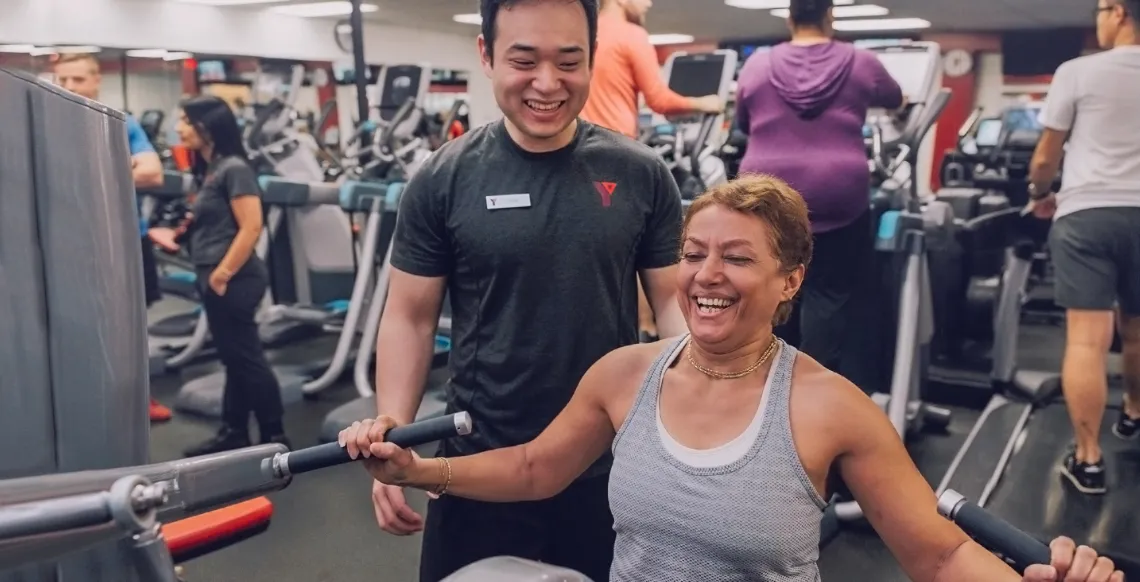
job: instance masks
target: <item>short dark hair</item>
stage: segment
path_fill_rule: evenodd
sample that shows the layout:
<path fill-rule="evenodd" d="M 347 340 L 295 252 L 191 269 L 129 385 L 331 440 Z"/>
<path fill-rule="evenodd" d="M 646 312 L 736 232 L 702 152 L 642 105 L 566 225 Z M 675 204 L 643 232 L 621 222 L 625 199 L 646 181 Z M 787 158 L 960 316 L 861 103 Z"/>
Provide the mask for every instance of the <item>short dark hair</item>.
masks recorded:
<path fill-rule="evenodd" d="M 1128 16 L 1133 20 L 1134 25 L 1138 28 L 1140 28 L 1140 0 L 1119 0 L 1119 4 L 1123 6 Z"/>
<path fill-rule="evenodd" d="M 581 4 L 585 11 L 587 20 L 589 45 L 587 49 L 589 54 L 589 64 L 593 64 L 597 36 L 599 0 L 480 0 L 481 30 L 484 40 L 484 48 L 487 58 L 493 62 L 493 50 L 496 33 L 497 16 L 502 8 L 507 8 L 527 2 L 548 2 L 552 1 L 575 2 Z"/>
<path fill-rule="evenodd" d="M 791 0 L 790 5 L 790 17 L 794 24 L 800 26 L 817 26 L 822 28 L 826 17 L 833 4 L 833 0 Z"/>

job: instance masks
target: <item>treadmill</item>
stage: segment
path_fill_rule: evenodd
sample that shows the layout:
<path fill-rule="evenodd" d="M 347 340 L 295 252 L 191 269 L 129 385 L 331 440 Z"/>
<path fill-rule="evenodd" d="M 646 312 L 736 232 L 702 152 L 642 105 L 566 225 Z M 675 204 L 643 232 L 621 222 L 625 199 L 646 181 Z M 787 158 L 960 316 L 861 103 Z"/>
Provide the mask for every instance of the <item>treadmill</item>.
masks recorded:
<path fill-rule="evenodd" d="M 714 186 L 727 182 L 728 176 L 725 163 L 719 156 L 720 149 L 727 137 L 724 126 L 725 112 L 716 114 L 698 113 L 669 116 L 654 115 L 650 128 L 640 140 L 659 153 L 666 162 L 681 192 L 685 209 L 698 196 Z M 737 51 L 722 49 L 703 53 L 676 52 L 669 56 L 663 68 L 664 79 L 671 90 L 687 97 L 716 95 L 726 103 L 732 91 L 738 60 Z"/>

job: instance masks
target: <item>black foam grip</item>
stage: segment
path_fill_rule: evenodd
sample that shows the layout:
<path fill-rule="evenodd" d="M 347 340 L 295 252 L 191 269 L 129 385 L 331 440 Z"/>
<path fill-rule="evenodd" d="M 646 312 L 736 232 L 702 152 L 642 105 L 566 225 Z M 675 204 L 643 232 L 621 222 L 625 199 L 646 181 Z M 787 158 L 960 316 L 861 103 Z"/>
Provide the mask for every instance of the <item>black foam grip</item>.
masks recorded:
<path fill-rule="evenodd" d="M 460 434 L 456 417 L 466 413 L 458 413 L 421 421 L 395 428 L 388 432 L 386 440 L 404 448 L 409 448 L 453 437 Z M 353 461 L 345 448 L 341 447 L 339 443 L 335 442 L 285 453 L 290 474 L 299 474 L 343 464 Z"/>
<path fill-rule="evenodd" d="M 1022 572 L 1029 566 L 1035 564 L 1049 564 L 1051 560 L 1051 553 L 1048 546 L 1025 532 L 1018 529 L 1007 522 L 987 512 L 975 504 L 966 502 L 959 508 L 954 520 L 964 531 L 973 537 L 986 548 L 1001 554 L 1014 563 L 1018 572 Z"/>

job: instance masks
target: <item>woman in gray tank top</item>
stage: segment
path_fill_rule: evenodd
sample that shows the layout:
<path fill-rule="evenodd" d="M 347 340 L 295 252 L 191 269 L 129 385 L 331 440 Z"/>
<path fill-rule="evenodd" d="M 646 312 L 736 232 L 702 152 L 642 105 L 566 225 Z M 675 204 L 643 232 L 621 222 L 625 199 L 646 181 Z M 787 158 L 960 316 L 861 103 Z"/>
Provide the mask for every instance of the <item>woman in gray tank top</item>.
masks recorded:
<path fill-rule="evenodd" d="M 466 457 L 422 459 L 383 440 L 383 434 L 395 424 L 388 416 L 355 424 L 341 433 L 340 441 L 354 458 L 364 454 L 369 472 L 381 482 L 490 502 L 545 499 L 564 489 L 610 448 L 614 456 L 609 493 L 617 533 L 611 582 L 814 582 L 820 579 L 817 566 L 819 531 L 830 467 L 836 467 L 871 522 L 912 580 L 948 582 L 1077 580 L 1102 582 L 1123 580 L 1107 559 L 1077 553 L 1073 541 L 1060 537 L 1053 545 L 1055 566 L 1033 565 L 1023 578 L 937 513 L 935 494 L 918 471 L 886 416 L 859 388 L 773 336 L 772 327 L 786 319 L 810 261 L 813 242 L 806 207 L 800 195 L 777 178 L 764 176 L 739 179 L 713 189 L 694 202 L 685 219 L 677 293 L 690 333 L 677 339 L 625 347 L 608 354 L 586 373 L 569 405 L 534 442 Z"/>

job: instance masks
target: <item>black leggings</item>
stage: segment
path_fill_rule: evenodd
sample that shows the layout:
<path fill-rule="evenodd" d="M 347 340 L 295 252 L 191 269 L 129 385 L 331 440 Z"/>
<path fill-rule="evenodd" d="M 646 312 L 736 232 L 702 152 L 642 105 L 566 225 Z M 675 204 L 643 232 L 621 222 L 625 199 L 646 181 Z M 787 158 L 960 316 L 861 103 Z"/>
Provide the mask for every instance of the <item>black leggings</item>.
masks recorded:
<path fill-rule="evenodd" d="M 878 314 L 875 293 L 878 279 L 871 214 L 869 210 L 851 224 L 835 230 L 815 235 L 813 256 L 792 315 L 788 323 L 776 330 L 779 335 L 825 366 L 847 378 L 868 393 L 884 390 L 882 375 L 879 326 L 885 325 Z"/>
<path fill-rule="evenodd" d="M 262 440 L 282 434 L 283 406 L 278 381 L 269 364 L 262 345 L 255 316 L 268 286 L 268 275 L 264 263 L 252 258 L 230 281 L 223 296 L 219 296 L 210 288 L 208 283 L 213 267 L 199 267 L 197 273 L 198 286 L 213 342 L 225 369 L 225 383 L 222 413 L 223 420 L 228 427 L 244 432 L 248 430 L 249 414 L 253 413 L 259 424 Z"/>

